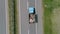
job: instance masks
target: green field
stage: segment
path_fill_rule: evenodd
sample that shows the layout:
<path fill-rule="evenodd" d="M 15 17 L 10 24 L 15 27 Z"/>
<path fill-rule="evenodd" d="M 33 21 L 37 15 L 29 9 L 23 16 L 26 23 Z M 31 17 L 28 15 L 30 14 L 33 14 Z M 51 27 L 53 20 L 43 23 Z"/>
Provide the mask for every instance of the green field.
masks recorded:
<path fill-rule="evenodd" d="M 60 34 L 60 0 L 43 0 L 44 13 L 44 34 Z"/>

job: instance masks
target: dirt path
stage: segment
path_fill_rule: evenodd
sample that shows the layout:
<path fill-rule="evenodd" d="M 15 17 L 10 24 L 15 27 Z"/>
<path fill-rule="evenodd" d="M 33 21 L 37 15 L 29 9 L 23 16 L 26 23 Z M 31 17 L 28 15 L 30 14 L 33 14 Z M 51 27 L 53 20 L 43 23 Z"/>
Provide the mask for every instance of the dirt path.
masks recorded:
<path fill-rule="evenodd" d="M 60 34 L 60 8 L 57 8 L 53 10 L 52 19 L 52 34 Z"/>

